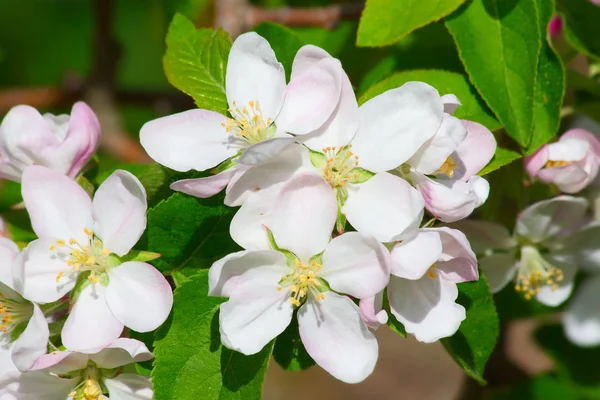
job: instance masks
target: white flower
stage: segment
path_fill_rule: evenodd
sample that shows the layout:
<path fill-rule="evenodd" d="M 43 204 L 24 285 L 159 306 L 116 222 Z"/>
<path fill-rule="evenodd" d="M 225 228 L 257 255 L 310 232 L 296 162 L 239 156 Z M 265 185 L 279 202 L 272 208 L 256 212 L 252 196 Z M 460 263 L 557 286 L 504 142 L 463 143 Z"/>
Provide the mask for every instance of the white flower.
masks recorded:
<path fill-rule="evenodd" d="M 42 115 L 32 107 L 24 105 L 20 105 L 13 108 L 7 113 L 0 126 L 0 177 L 20 182 L 23 170 L 30 165 L 42 165 L 72 177 L 76 175 L 92 156 L 98 147 L 100 136 L 100 126 L 95 114 L 84 102 L 78 102 L 73 107 L 70 116 L 65 114 L 59 115 L 46 114 Z"/>
<path fill-rule="evenodd" d="M 600 266 L 600 255 L 597 244 L 592 242 L 600 233 L 600 225 L 585 225 L 585 214 L 588 204 L 585 199 L 563 195 L 531 205 L 519 214 L 512 238 L 504 226 L 486 221 L 462 221 L 452 226 L 466 233 L 476 253 L 484 255 L 479 258 L 479 265 L 488 280 L 492 292 L 498 292 L 511 281 L 515 280 L 515 289 L 523 294 L 526 299 L 536 298 L 540 302 L 549 306 L 558 306 L 568 298 L 573 288 L 573 280 L 578 266 L 585 266 L 592 262 Z"/>
<path fill-rule="evenodd" d="M 80 280 L 71 311 L 62 331 L 63 344 L 69 349 L 78 351 L 102 348 L 116 339 L 122 331 L 124 325 L 140 332 L 153 331 L 166 320 L 172 305 L 172 290 L 163 275 L 148 263 L 134 261 L 122 262 L 120 258 L 128 253 L 141 236 L 146 226 L 146 193 L 140 182 L 129 172 L 117 170 L 99 186 L 92 201 L 86 192 L 74 181 L 45 167 L 31 165 L 23 174 L 22 189 L 24 201 L 31 218 L 33 228 L 39 239 L 30 243 L 23 253 L 21 276 L 17 280 L 16 286 L 26 298 L 39 303 L 53 302 L 68 294 Z"/>
<path fill-rule="evenodd" d="M 391 312 L 416 339 L 423 342 L 433 342 L 452 335 L 457 331 L 466 314 L 464 307 L 455 302 L 458 295 L 457 283 L 478 280 L 477 260 L 464 234 L 458 230 L 442 227 L 420 229 L 415 236 L 395 245 L 391 251 L 392 275 L 387 289 L 387 293 Z M 374 328 L 387 321 L 387 317 L 382 309 L 383 291 L 377 297 L 361 300 L 360 308 L 364 321 Z"/>
<path fill-rule="evenodd" d="M 284 70 L 267 41 L 256 33 L 250 32 L 240 35 L 234 42 L 229 55 L 226 74 L 226 92 L 231 119 L 214 111 L 196 109 L 151 121 L 144 125 L 140 133 L 141 143 L 151 157 L 158 162 L 177 171 L 208 170 L 227 160 L 233 160 L 226 170 L 208 178 L 185 180 L 174 183 L 171 188 L 200 197 L 208 197 L 217 193 L 242 174 L 252 165 L 260 164 L 279 154 L 296 140 L 289 134 L 302 135 L 320 136 L 317 130 L 327 121 L 337 104 L 342 86 L 341 80 L 342 72 L 339 61 L 330 57 L 318 61 L 310 57 L 313 46 L 306 46 L 300 49 L 293 64 L 290 84 L 286 86 Z"/>
<path fill-rule="evenodd" d="M 358 308 L 350 298 L 337 293 L 345 293 L 358 298 L 370 297 L 382 290 L 389 280 L 389 252 L 378 242 L 354 232 L 341 235 L 330 241 L 337 214 L 336 199 L 329 185 L 318 176 L 308 175 L 294 178 L 279 192 L 271 217 L 265 224 L 272 234 L 273 249 L 267 245 L 259 249 L 234 253 L 214 263 L 209 272 L 209 295 L 230 298 L 220 308 L 220 329 L 222 342 L 226 346 L 247 355 L 257 353 L 288 326 L 297 306 L 300 336 L 307 351 L 319 365 L 340 380 L 347 382 L 360 382 L 372 372 L 377 359 L 377 341 L 362 321 Z"/>

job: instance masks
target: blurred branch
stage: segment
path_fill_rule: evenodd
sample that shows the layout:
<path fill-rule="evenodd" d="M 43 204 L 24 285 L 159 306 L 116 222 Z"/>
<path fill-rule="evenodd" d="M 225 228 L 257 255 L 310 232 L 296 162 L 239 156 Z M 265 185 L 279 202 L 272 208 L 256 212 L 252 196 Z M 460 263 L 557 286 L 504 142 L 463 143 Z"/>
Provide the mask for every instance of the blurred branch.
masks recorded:
<path fill-rule="evenodd" d="M 338 4 L 324 7 L 302 8 L 285 7 L 268 9 L 252 6 L 248 0 L 214 0 L 216 12 L 215 26 L 221 27 L 234 38 L 264 21 L 269 21 L 288 26 L 314 26 L 330 29 L 336 26 L 340 21 L 359 18 L 365 5 L 364 1 L 353 3 Z"/>

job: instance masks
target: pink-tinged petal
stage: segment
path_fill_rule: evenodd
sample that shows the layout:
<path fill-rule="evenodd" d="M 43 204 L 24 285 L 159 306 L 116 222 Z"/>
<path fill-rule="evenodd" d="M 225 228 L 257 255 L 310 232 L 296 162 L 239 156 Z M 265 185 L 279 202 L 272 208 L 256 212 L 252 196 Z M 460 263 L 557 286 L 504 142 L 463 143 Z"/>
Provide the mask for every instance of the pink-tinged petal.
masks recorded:
<path fill-rule="evenodd" d="M 62 378 L 42 372 L 32 372 L 21 374 L 10 374 L 7 376 L 0 377 L 0 395 L 2 400 L 36 400 L 40 399 L 49 400 L 73 400 L 68 396 L 81 381 L 81 377 L 72 378 L 70 379 Z"/>
<path fill-rule="evenodd" d="M 80 243 L 85 243 L 89 240 L 84 230 L 93 228 L 92 209 L 92 203 L 89 196 L 76 182 L 62 174 L 41 166 L 29 166 L 23 174 L 22 185 L 22 193 L 25 205 L 31 218 L 32 226 L 39 238 L 50 238 L 68 240 L 73 237 Z"/>
<path fill-rule="evenodd" d="M 104 369 L 111 369 L 137 362 L 143 362 L 152 359 L 154 356 L 148 349 L 145 344 L 137 340 L 128 338 L 118 338 L 117 340 L 97 353 L 89 355 L 89 359 L 97 364 L 97 366 Z"/>
<path fill-rule="evenodd" d="M 444 113 L 441 125 L 435 135 L 425 142 L 407 162 L 410 165 L 416 170 L 424 174 L 433 174 L 442 166 L 447 159 L 459 146 L 464 140 L 467 134 L 465 127 L 459 119 L 447 113 Z"/>
<path fill-rule="evenodd" d="M 17 272 L 20 276 L 15 276 L 15 289 L 23 295 L 28 300 L 38 303 L 48 303 L 56 301 L 64 296 L 74 288 L 77 277 L 72 267 L 68 266 L 61 254 L 63 254 L 64 248 L 56 246 L 56 250 L 50 250 L 51 246 L 55 245 L 55 241 L 51 239 L 39 239 L 32 242 L 24 249 L 22 257 L 22 270 Z"/>
<path fill-rule="evenodd" d="M 126 374 L 121 374 L 112 379 L 105 379 L 104 383 L 108 389 L 111 400 L 152 400 L 153 396 L 151 381 L 149 377 L 133 374 Z"/>
<path fill-rule="evenodd" d="M 483 169 L 491 160 L 496 150 L 497 144 L 494 135 L 484 126 L 476 122 L 462 120 L 462 122 L 466 130 L 466 137 L 459 145 L 454 154 L 455 160 L 457 167 L 454 172 L 454 178 L 466 181 Z"/>
<path fill-rule="evenodd" d="M 100 284 L 88 284 L 80 293 L 73 306 L 62 330 L 62 338 L 63 344 L 68 350 L 82 352 L 92 353 L 98 351 L 114 342 L 121 335 L 124 325 L 113 314 L 107 303 L 106 299 L 105 288 Z"/>
<path fill-rule="evenodd" d="M 281 153 L 265 163 L 250 167 L 244 174 L 234 176 L 226 191 L 225 204 L 229 206 L 240 206 L 251 197 L 254 193 L 288 181 L 295 175 L 305 170 L 314 170 L 310 161 L 308 151 L 305 147 L 299 144 L 294 144 L 287 148 Z"/>
<path fill-rule="evenodd" d="M 67 175 L 74 178 L 93 155 L 96 151 L 99 145 L 101 134 L 101 130 L 99 122 L 93 110 L 84 102 L 76 102 L 72 109 L 67 133 L 65 139 L 58 150 L 62 157 L 67 155 L 70 162 L 70 168 Z"/>
<path fill-rule="evenodd" d="M 563 317 L 563 323 L 566 336 L 572 342 L 579 346 L 586 347 L 597 346 L 600 342 L 600 313 L 597 312 L 600 307 L 600 276 L 596 276 L 586 279 L 565 310 Z"/>
<path fill-rule="evenodd" d="M 147 122 L 140 130 L 140 142 L 150 157 L 159 163 L 177 171 L 185 172 L 192 169 L 200 171 L 206 170 L 239 153 L 240 147 L 231 134 L 227 133 L 223 126 L 227 121 L 226 117 L 216 112 L 199 109 L 194 109 Z"/>
<path fill-rule="evenodd" d="M 588 143 L 593 151 L 597 157 L 600 157 L 600 142 L 593 133 L 585 129 L 575 128 L 576 129 L 571 129 L 567 131 L 561 136 L 560 140 L 569 139 L 577 139 L 582 140 Z"/>
<path fill-rule="evenodd" d="M 92 206 L 92 211 L 94 219 L 93 233 L 103 241 L 103 246 L 119 256 L 127 254 L 140 238 L 146 227 L 146 211 L 147 207 L 146 192 L 140 181 L 132 173 L 122 170 L 117 170 L 110 175 L 99 187 L 95 193 Z"/>
<path fill-rule="evenodd" d="M 306 174 L 297 177 L 290 181 L 283 187 L 276 200 L 269 227 L 272 231 L 276 242 L 279 247 L 293 252 L 302 261 L 306 262 L 309 258 L 322 252 L 329 242 L 337 216 L 337 203 L 335 194 L 331 186 L 320 177 L 313 174 Z"/>
<path fill-rule="evenodd" d="M 9 239 L 0 236 L 0 283 L 1 283 L 11 288 L 14 288 L 13 272 L 13 266 L 18 255 L 19 255 L 20 251 L 16 243 Z"/>
<path fill-rule="evenodd" d="M 564 166 L 560 166 L 542 169 L 538 173 L 538 178 L 544 182 L 554 184 L 558 187 L 561 192 L 568 193 L 577 193 L 589 185 L 596 178 L 599 169 L 598 158 L 592 152 L 588 152 L 582 160 Z"/>
<path fill-rule="evenodd" d="M 273 121 L 280 111 L 286 94 L 286 84 L 284 68 L 277 60 L 276 56 L 267 40 L 252 31 L 239 36 L 234 42 L 229 54 L 226 75 L 226 93 L 229 107 L 233 109 L 247 107 L 250 101 L 258 101 L 265 122 L 269 117 Z"/>
<path fill-rule="evenodd" d="M 507 250 L 517 245 L 515 241 L 505 226 L 489 221 L 465 219 L 465 220 L 455 222 L 450 225 L 453 228 L 463 232 L 467 237 L 474 252 L 480 254 L 490 250 L 496 250 L 498 249 Z"/>
<path fill-rule="evenodd" d="M 455 283 L 459 283 L 478 280 L 479 276 L 477 265 L 477 259 L 465 234 L 458 230 L 444 227 L 438 228 L 429 228 L 423 229 L 426 231 L 439 233 L 442 244 L 442 253 L 440 258 L 436 265 L 436 271 L 445 279 Z"/>
<path fill-rule="evenodd" d="M 170 189 L 177 191 L 193 196 L 201 198 L 207 198 L 217 194 L 223 190 L 229 183 L 235 174 L 241 167 L 235 166 L 215 175 L 204 178 L 188 179 L 180 180 L 175 182 L 170 185 Z"/>
<path fill-rule="evenodd" d="M 548 148 L 549 144 L 546 144 L 541 147 L 533 154 L 529 156 L 524 157 L 525 169 L 531 178 L 535 177 L 541 169 L 545 166 L 549 159 Z"/>
<path fill-rule="evenodd" d="M 27 371 L 32 368 L 38 358 L 46 354 L 50 334 L 47 321 L 43 313 L 37 304 L 34 303 L 32 316 L 23 332 L 16 341 L 12 353 L 12 360 L 15 366 L 21 371 Z"/>
<path fill-rule="evenodd" d="M 261 271 L 265 272 L 265 280 L 272 278 L 274 273 L 276 282 L 290 271 L 285 257 L 281 252 L 270 250 L 264 250 L 262 251 L 242 251 L 230 254 L 219 260 L 214 263 L 209 270 L 209 289 L 208 293 L 210 296 L 229 297 L 241 286 L 248 284 L 248 280 L 254 280 L 260 275 Z"/>
<path fill-rule="evenodd" d="M 405 181 L 397 176 L 384 172 L 377 174 L 367 181 L 358 185 L 353 185 L 348 188 L 348 198 L 342 209 L 348 220 L 356 230 L 367 236 L 372 236 L 382 242 L 390 242 L 403 239 L 412 235 L 420 223 L 423 215 L 424 202 L 420 194 Z"/>
<path fill-rule="evenodd" d="M 431 179 L 419 173 L 412 173 L 411 177 L 416 187 L 420 192 L 425 202 L 425 206 L 432 215 L 444 222 L 454 222 L 464 218 L 471 214 L 476 207 L 481 202 L 472 185 L 468 182 L 464 182 L 459 180 L 441 179 Z"/>
<path fill-rule="evenodd" d="M 359 308 L 346 296 L 342 296 L 333 292 L 326 292 L 323 299 L 318 301 L 310 297 L 306 304 L 301 307 L 298 313 L 299 334 L 308 354 L 315 360 L 317 364 L 336 378 L 347 383 L 357 383 L 362 381 L 372 373 L 378 358 L 378 347 L 376 339 L 361 318 Z"/>
<path fill-rule="evenodd" d="M 240 164 L 252 166 L 262 164 L 268 161 L 281 153 L 287 148 L 296 142 L 296 139 L 287 135 L 282 137 L 275 137 L 255 144 L 248 147 L 237 160 Z"/>
<path fill-rule="evenodd" d="M 584 216 L 589 203 L 584 199 L 564 195 L 550 199 L 541 201 L 530 206 L 519 214 L 515 230 L 516 234 L 526 238 L 534 243 L 539 243 L 568 230 L 576 224 L 579 223 Z"/>
<path fill-rule="evenodd" d="M 290 322 L 293 314 L 293 305 L 289 300 L 290 294 L 288 289 L 280 289 L 279 282 L 283 276 L 281 274 L 281 266 L 268 267 L 249 269 L 244 275 L 244 282 L 239 284 L 231 294 L 229 301 L 221 304 L 219 319 L 222 345 L 246 355 L 254 354 L 260 351 L 263 347 L 286 329 Z"/>
<path fill-rule="evenodd" d="M 358 132 L 353 141 L 353 152 L 360 156 L 360 167 L 373 172 L 381 172 L 391 170 L 405 162 L 430 138 L 436 133 L 442 122 L 443 116 L 443 103 L 436 89 L 427 84 L 420 82 L 409 82 L 398 88 L 392 89 L 364 103 L 360 108 L 360 123 Z"/>
<path fill-rule="evenodd" d="M 514 279 L 519 265 L 516 261 L 513 254 L 499 253 L 481 257 L 479 260 L 479 266 L 486 277 L 492 293 L 497 293 Z"/>
<path fill-rule="evenodd" d="M 459 294 L 456 284 L 442 279 L 426 276 L 418 280 L 407 280 L 400 278 L 392 277 L 388 289 L 388 297 L 392 314 L 403 324 L 407 332 L 413 334 L 418 341 L 429 343 L 434 342 L 442 338 L 451 336 L 455 333 L 466 316 L 465 310 L 461 305 L 454 303 Z"/>
<path fill-rule="evenodd" d="M 442 96 L 441 97 L 442 101 L 444 105 L 444 112 L 452 115 L 456 110 L 458 107 L 462 105 L 462 104 L 455 94 L 447 94 Z"/>
<path fill-rule="evenodd" d="M 322 48 L 312 45 L 305 45 L 300 48 L 296 54 L 293 61 L 291 75 L 291 80 L 305 73 L 317 64 L 324 59 L 332 58 L 332 56 Z"/>
<path fill-rule="evenodd" d="M 391 251 L 392 269 L 392 274 L 399 277 L 411 280 L 420 279 L 440 258 L 442 254 L 442 241 L 438 232 L 420 229 L 414 236 L 396 244 Z"/>
<path fill-rule="evenodd" d="M 388 314 L 383 308 L 383 291 L 382 291 L 374 296 L 367 298 L 361 299 L 359 303 L 359 309 L 363 322 L 372 329 L 376 330 L 380 325 L 388 323 Z"/>
<path fill-rule="evenodd" d="M 106 302 L 115 318 L 124 325 L 138 332 L 147 332 L 157 328 L 167 319 L 173 304 L 173 295 L 171 287 L 163 275 L 151 265 L 143 262 L 125 262 L 119 266 L 108 270 L 109 282 L 105 289 Z"/>
<path fill-rule="evenodd" d="M 66 373 L 83 369 L 87 366 L 89 359 L 87 355 L 82 353 L 67 351 L 56 351 L 49 353 L 42 356 L 37 360 L 32 368 L 32 371 L 48 371 L 59 374 L 66 374 Z"/>
<path fill-rule="evenodd" d="M 309 68 L 301 74 L 295 74 L 288 85 L 285 100 L 280 113 L 275 120 L 278 131 L 302 135 L 312 132 L 322 126 L 330 117 L 339 102 L 342 85 L 343 70 L 339 61 L 333 58 L 324 58 Z"/>
<path fill-rule="evenodd" d="M 567 263 L 562 262 L 551 255 L 545 256 L 546 260 L 551 263 L 554 267 L 559 268 L 563 274 L 563 279 L 559 282 L 557 282 L 557 286 L 554 290 L 550 285 L 543 286 L 538 294 L 536 294 L 535 299 L 539 302 L 547 306 L 554 307 L 558 306 L 566 301 L 572 293 L 574 286 L 574 280 L 577 270 L 577 266 Z"/>
<path fill-rule="evenodd" d="M 245 249 L 250 250 L 263 250 L 270 249 L 270 245 L 266 226 L 272 226 L 271 213 L 275 205 L 275 201 L 283 185 L 279 184 L 257 192 L 245 202 L 235 215 L 230 224 L 230 234 L 232 239 L 239 245 Z"/>
<path fill-rule="evenodd" d="M 348 294 L 359 299 L 371 297 L 383 290 L 389 281 L 390 269 L 390 255 L 386 247 L 373 238 L 366 237 L 357 232 L 348 232 L 333 239 L 325 249 L 322 259 L 322 268 L 319 275 L 326 279 L 332 289 L 339 292 Z"/>

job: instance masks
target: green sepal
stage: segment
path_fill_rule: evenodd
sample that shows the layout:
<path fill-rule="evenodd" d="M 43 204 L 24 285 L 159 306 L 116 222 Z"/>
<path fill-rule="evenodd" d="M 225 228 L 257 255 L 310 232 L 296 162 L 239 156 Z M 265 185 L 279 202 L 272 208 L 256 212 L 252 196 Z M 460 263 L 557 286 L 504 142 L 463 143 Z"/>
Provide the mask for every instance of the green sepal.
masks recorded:
<path fill-rule="evenodd" d="M 139 262 L 145 262 L 154 260 L 162 256 L 162 254 L 154 252 L 133 250 L 124 256 L 120 258 L 121 263 L 132 261 Z"/>
<path fill-rule="evenodd" d="M 437 218 L 432 218 L 426 222 L 421 228 L 429 228 L 433 226 L 437 220 Z"/>
<path fill-rule="evenodd" d="M 108 274 L 105 272 L 103 272 L 98 278 L 99 283 L 103 286 L 105 287 L 108 286 L 110 280 Z"/>
<path fill-rule="evenodd" d="M 77 182 L 84 190 L 90 197 L 94 197 L 95 187 L 88 179 L 82 175 L 81 175 L 77 178 Z"/>
<path fill-rule="evenodd" d="M 324 169 L 326 165 L 326 157 L 323 153 L 309 149 L 310 160 L 314 167 L 318 169 Z"/>
<path fill-rule="evenodd" d="M 211 172 L 209 173 L 215 175 L 231 168 L 237 165 L 238 163 L 232 160 L 235 158 L 241 154 L 239 154 L 222 162 L 216 167 L 209 171 Z"/>
<path fill-rule="evenodd" d="M 346 215 L 341 212 L 341 208 L 339 207 L 338 206 L 338 210 L 336 222 L 336 230 L 340 235 L 344 233 L 346 224 L 346 219 L 347 221 Z"/>
<path fill-rule="evenodd" d="M 388 298 L 387 287 L 384 292 L 382 308 L 386 311 L 388 315 L 388 319 L 387 324 L 391 329 L 405 339 L 407 337 L 407 333 L 402 323 L 395 317 L 391 311 Z"/>
<path fill-rule="evenodd" d="M 356 184 L 358 184 L 363 183 L 367 181 L 375 175 L 375 173 L 369 171 L 359 167 L 354 167 L 350 172 L 350 173 L 353 177 L 349 180 L 349 183 Z"/>
<path fill-rule="evenodd" d="M 79 274 L 75 285 L 71 293 L 69 301 L 71 306 L 74 305 L 80 294 L 87 286 L 91 284 L 90 280 L 89 282 L 90 271 L 85 271 Z"/>
<path fill-rule="evenodd" d="M 295 267 L 297 258 L 295 254 L 288 250 L 280 248 L 277 244 L 275 240 L 274 236 L 272 232 L 268 227 L 264 226 L 265 231 L 266 229 L 269 244 L 272 249 L 282 253 L 286 258 L 287 264 L 292 267 Z"/>

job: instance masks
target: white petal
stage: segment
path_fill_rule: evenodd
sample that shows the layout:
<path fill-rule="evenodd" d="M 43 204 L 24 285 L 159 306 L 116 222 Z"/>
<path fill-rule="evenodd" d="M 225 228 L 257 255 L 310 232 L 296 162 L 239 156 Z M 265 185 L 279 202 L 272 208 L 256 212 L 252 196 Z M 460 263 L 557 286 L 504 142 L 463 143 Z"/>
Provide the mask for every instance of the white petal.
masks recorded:
<path fill-rule="evenodd" d="M 146 192 L 140 181 L 132 173 L 122 170 L 117 170 L 108 177 L 99 187 L 95 193 L 92 206 L 92 210 L 95 223 L 93 231 L 103 242 L 103 246 L 119 256 L 127 254 L 140 238 L 146 227 L 146 211 L 147 207 Z"/>
<path fill-rule="evenodd" d="M 44 371 L 59 374 L 66 374 L 72 371 L 75 371 L 83 369 L 88 365 L 89 358 L 87 354 L 69 351 L 54 351 L 40 357 L 32 368 L 35 371 Z"/>
<path fill-rule="evenodd" d="M 434 135 L 442 123 L 443 113 L 443 103 L 437 91 L 433 87 L 421 82 L 409 82 L 398 88 L 392 89 L 364 103 L 360 108 L 360 121 L 359 130 L 353 142 L 353 151 L 360 156 L 360 167 L 373 172 L 379 172 L 391 170 L 405 162 L 430 138 Z"/>
<path fill-rule="evenodd" d="M 481 206 L 487 199 L 489 195 L 490 190 L 490 186 L 488 181 L 482 177 L 476 176 L 472 176 L 467 183 L 470 184 L 473 191 L 477 199 L 475 203 L 475 207 Z"/>
<path fill-rule="evenodd" d="M 60 378 L 49 374 L 37 372 L 13 375 L 12 379 L 6 380 L 0 380 L 0 395 L 2 400 L 35 400 L 39 399 L 50 400 L 65 400 L 69 394 L 82 379 L 79 377 L 70 379 Z"/>
<path fill-rule="evenodd" d="M 269 342 L 285 330 L 291 320 L 293 312 L 293 306 L 289 300 L 289 290 L 278 290 L 280 281 L 282 277 L 280 265 L 273 268 L 266 267 L 250 269 L 244 276 L 244 283 L 239 285 L 231 294 L 229 301 L 221 304 L 219 317 L 221 338 L 222 343 L 227 347 L 247 355 L 256 354 Z"/>
<path fill-rule="evenodd" d="M 110 379 L 105 379 L 104 382 L 109 392 L 110 400 L 152 400 L 153 394 L 150 378 L 134 374 L 126 374 L 119 374 L 116 378 Z"/>
<path fill-rule="evenodd" d="M 453 114 L 458 107 L 462 105 L 462 104 L 455 94 L 447 94 L 442 96 L 441 97 L 441 98 L 444 104 L 444 112 L 448 113 L 449 114 Z"/>
<path fill-rule="evenodd" d="M 257 191 L 266 189 L 274 185 L 281 184 L 288 181 L 296 174 L 305 169 L 313 169 L 309 159 L 308 150 L 303 146 L 298 144 L 294 144 L 283 151 L 282 153 L 263 164 L 253 166 L 241 175 L 234 177 L 227 189 L 225 200 L 225 204 L 229 206 L 240 206 Z"/>
<path fill-rule="evenodd" d="M 600 276 L 595 276 L 585 281 L 567 307 L 563 316 L 563 321 L 566 337 L 576 345 L 588 347 L 600 345 L 600 313 L 597 312 L 600 307 Z"/>
<path fill-rule="evenodd" d="M 20 252 L 20 251 L 16 243 L 9 239 L 0 236 L 0 282 L 9 287 L 14 289 L 13 272 L 13 266 L 16 259 Z"/>
<path fill-rule="evenodd" d="M 222 125 L 227 122 L 227 118 L 216 112 L 199 109 L 194 109 L 150 121 L 143 125 L 140 132 L 140 142 L 150 157 L 159 163 L 177 171 L 185 172 L 192 169 L 202 171 L 213 167 L 238 153 L 240 149 L 233 138 Z"/>
<path fill-rule="evenodd" d="M 562 138 L 559 141 L 548 145 L 548 159 L 554 161 L 578 161 L 584 158 L 587 152 L 591 149 L 591 145 L 587 142 L 581 139 L 568 137 Z"/>
<path fill-rule="evenodd" d="M 374 296 L 367 298 L 361 299 L 359 303 L 359 308 L 361 316 L 364 322 L 372 329 L 376 330 L 382 324 L 386 324 L 388 320 L 388 316 L 387 312 L 383 308 L 383 296 L 384 292 L 382 291 Z"/>
<path fill-rule="evenodd" d="M 378 357 L 378 347 L 376 339 L 362 320 L 357 306 L 348 297 L 339 295 L 333 292 L 326 292 L 324 299 L 316 301 L 311 297 L 307 303 L 301 307 L 298 313 L 299 333 L 305 347 L 310 356 L 324 369 L 336 378 L 347 383 L 357 383 L 362 381 L 372 373 Z"/>
<path fill-rule="evenodd" d="M 115 341 L 119 336 L 123 329 L 123 324 L 117 320 L 111 311 L 106 301 L 105 288 L 100 284 L 89 284 L 80 293 L 73 306 L 62 330 L 62 339 L 64 346 L 71 351 L 92 352 L 98 351 Z"/>
<path fill-rule="evenodd" d="M 259 102 L 264 120 L 270 118 L 274 120 L 282 106 L 286 91 L 285 73 L 282 65 L 278 62 L 274 53 L 267 40 L 252 31 L 239 36 L 234 42 L 229 54 L 226 75 L 226 94 L 230 108 L 247 106 L 251 100 Z"/>
<path fill-rule="evenodd" d="M 413 280 L 420 279 L 428 270 L 442 255 L 442 243 L 439 232 L 419 230 L 416 235 L 395 245 L 391 251 L 392 269 L 392 274 L 398 277 Z"/>
<path fill-rule="evenodd" d="M 209 271 L 209 289 L 208 293 L 210 296 L 229 297 L 241 286 L 246 285 L 248 280 L 256 279 L 257 274 L 264 270 L 266 274 L 264 278 L 266 280 L 273 276 L 273 271 L 277 271 L 278 278 L 274 279 L 277 281 L 289 272 L 285 256 L 281 253 L 277 251 L 267 250 L 261 251 L 242 251 L 230 254 L 215 262 L 211 267 Z"/>
<path fill-rule="evenodd" d="M 462 120 L 467 133 L 466 138 L 462 141 L 452 156 L 457 166 L 454 172 L 454 178 L 466 181 L 481 171 L 489 162 L 492 158 L 496 150 L 497 146 L 496 140 L 493 134 L 484 126 L 475 122 Z"/>
<path fill-rule="evenodd" d="M 553 256 L 558 257 L 564 261 L 580 267 L 590 272 L 595 272 L 600 270 L 600 246 L 598 246 L 598 237 L 600 237 L 600 225 L 593 224 L 576 231 L 565 237 L 560 237 L 556 242 L 552 244 L 552 252 Z"/>
<path fill-rule="evenodd" d="M 145 344 L 137 340 L 128 338 L 120 338 L 97 353 L 89 355 L 90 360 L 94 361 L 98 367 L 106 369 L 111 369 L 137 362 L 142 362 L 147 361 L 153 358 L 153 354 L 148 349 Z"/>
<path fill-rule="evenodd" d="M 237 160 L 240 164 L 249 165 L 256 165 L 263 164 L 281 153 L 290 146 L 295 143 L 296 139 L 292 137 L 287 136 L 283 137 L 276 137 L 259 142 L 247 148 Z"/>
<path fill-rule="evenodd" d="M 404 180 L 388 173 L 378 173 L 366 182 L 349 188 L 348 193 L 348 199 L 342 209 L 348 220 L 356 230 L 367 236 L 372 236 L 382 242 L 389 242 L 403 239 L 412 235 L 422 219 L 424 202 L 420 194 Z"/>
<path fill-rule="evenodd" d="M 208 198 L 222 191 L 229 183 L 234 175 L 240 168 L 236 166 L 214 175 L 204 178 L 188 179 L 180 180 L 175 182 L 170 185 L 170 189 L 197 197 L 202 198 Z"/>
<path fill-rule="evenodd" d="M 284 186 L 276 199 L 270 226 L 277 244 L 281 248 L 292 251 L 302 261 L 308 261 L 309 258 L 322 252 L 330 240 L 337 216 L 337 203 L 335 194 L 331 186 L 320 177 L 312 174 L 307 174 L 296 177 Z"/>
<path fill-rule="evenodd" d="M 539 293 L 535 296 L 536 300 L 545 305 L 552 307 L 556 307 L 566 301 L 572 293 L 574 285 L 574 278 L 577 270 L 576 266 L 566 263 L 561 262 L 550 254 L 551 255 L 546 256 L 547 261 L 556 267 L 561 269 L 563 273 L 563 279 L 557 283 L 557 288 L 553 291 L 551 286 L 546 285 L 542 287 Z"/>
<path fill-rule="evenodd" d="M 502 249 L 506 250 L 514 247 L 516 243 L 505 226 L 489 221 L 465 219 L 454 223 L 449 226 L 459 230 L 466 234 L 474 252 L 480 254 L 489 250 Z"/>
<path fill-rule="evenodd" d="M 444 114 L 441 125 L 435 135 L 422 145 L 416 153 L 406 162 L 422 174 L 431 174 L 437 171 L 451 154 L 457 149 L 461 142 L 465 139 L 467 132 L 461 121 L 457 118 L 445 113 Z"/>
<path fill-rule="evenodd" d="M 31 219 L 33 229 L 39 238 L 50 238 L 67 240 L 73 238 L 82 243 L 86 243 L 88 239 L 83 228 L 91 229 L 93 225 L 91 200 L 89 196 L 76 182 L 62 174 L 40 166 L 32 166 L 27 168 L 23 174 L 22 185 L 22 191 L 24 202 Z"/>
<path fill-rule="evenodd" d="M 319 275 L 325 279 L 333 290 L 347 294 L 360 299 L 373 296 L 382 291 L 389 281 L 390 269 L 390 258 L 389 251 L 380 243 L 373 238 L 366 237 L 357 232 L 348 232 L 333 239 L 326 248 L 323 254 L 322 270 Z"/>
<path fill-rule="evenodd" d="M 288 85 L 285 100 L 280 113 L 276 120 L 277 130 L 301 135 L 309 133 L 321 127 L 330 117 L 339 102 L 342 85 L 342 77 L 343 71 L 339 61 L 332 58 L 325 58 L 313 65 L 301 74 L 295 74 Z"/>
<path fill-rule="evenodd" d="M 454 303 L 459 293 L 456 284 L 442 279 L 426 276 L 418 280 L 406 280 L 392 276 L 388 289 L 388 296 L 391 312 L 404 326 L 407 332 L 412 334 L 421 342 L 431 343 L 445 337 L 449 337 L 455 333 L 466 316 L 465 310 L 461 305 Z"/>
<path fill-rule="evenodd" d="M 25 329 L 16 341 L 12 353 L 12 360 L 17 368 L 21 371 L 27 371 L 33 366 L 37 359 L 46 353 L 49 339 L 49 330 L 47 321 L 43 313 L 37 304 L 33 304 L 33 314 Z"/>
<path fill-rule="evenodd" d="M 517 234 L 522 236 L 535 243 L 539 243 L 560 233 L 566 231 L 575 224 L 579 223 L 585 214 L 588 204 L 585 199 L 568 196 L 560 196 L 547 200 L 541 201 L 530 206 L 519 214 L 515 230 Z"/>
<path fill-rule="evenodd" d="M 139 332 L 147 332 L 157 328 L 167 319 L 173 304 L 173 295 L 171 287 L 163 275 L 151 265 L 143 262 L 125 262 L 119 266 L 108 270 L 109 282 L 105 289 L 106 302 L 115 318 L 128 327 Z"/>
<path fill-rule="evenodd" d="M 482 257 L 479 260 L 479 267 L 482 271 L 487 279 L 492 293 L 497 293 L 507 285 L 514 278 L 517 271 L 518 265 L 512 254 L 504 254 L 500 253 Z"/>
<path fill-rule="evenodd" d="M 63 248 L 56 246 L 56 250 L 52 251 L 50 247 L 55 244 L 55 241 L 50 239 L 39 239 L 30 243 L 23 252 L 23 262 L 22 277 L 18 279 L 19 283 L 15 282 L 17 291 L 23 294 L 26 299 L 38 303 L 47 303 L 56 301 L 72 290 L 75 285 L 77 275 L 73 271 L 59 255 Z"/>

